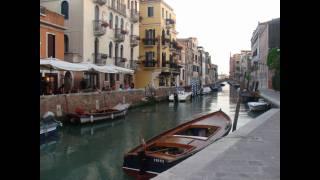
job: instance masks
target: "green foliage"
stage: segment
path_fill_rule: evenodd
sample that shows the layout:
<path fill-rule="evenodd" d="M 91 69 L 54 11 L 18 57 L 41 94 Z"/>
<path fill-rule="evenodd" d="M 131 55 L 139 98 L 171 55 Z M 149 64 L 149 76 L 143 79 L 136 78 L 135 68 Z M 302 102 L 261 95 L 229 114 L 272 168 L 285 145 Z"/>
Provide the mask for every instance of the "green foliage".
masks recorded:
<path fill-rule="evenodd" d="M 267 64 L 268 66 L 271 70 L 280 71 L 280 48 L 279 50 L 276 48 L 272 48 L 269 52 L 267 60 Z"/>
<path fill-rule="evenodd" d="M 273 89 L 280 91 L 280 73 L 279 72 L 275 72 L 275 73 L 272 78 L 272 83 Z"/>

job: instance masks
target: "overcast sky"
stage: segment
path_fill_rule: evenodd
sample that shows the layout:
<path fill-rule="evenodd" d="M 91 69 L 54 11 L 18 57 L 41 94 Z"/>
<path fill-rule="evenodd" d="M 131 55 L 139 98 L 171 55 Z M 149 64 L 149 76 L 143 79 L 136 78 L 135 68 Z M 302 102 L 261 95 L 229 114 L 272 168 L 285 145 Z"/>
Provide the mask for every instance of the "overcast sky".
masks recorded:
<path fill-rule="evenodd" d="M 258 25 L 258 21 L 263 22 L 280 17 L 280 0 L 165 0 L 174 10 L 176 14 L 176 28 L 179 33 L 178 38 L 194 37 L 198 38 L 199 45 L 204 47 L 204 49 L 210 53 L 212 58 L 212 63 L 217 64 L 219 73 L 229 74 L 229 57 L 231 52 L 232 54 L 240 52 L 240 50 L 251 50 L 250 40 L 253 32 Z"/>

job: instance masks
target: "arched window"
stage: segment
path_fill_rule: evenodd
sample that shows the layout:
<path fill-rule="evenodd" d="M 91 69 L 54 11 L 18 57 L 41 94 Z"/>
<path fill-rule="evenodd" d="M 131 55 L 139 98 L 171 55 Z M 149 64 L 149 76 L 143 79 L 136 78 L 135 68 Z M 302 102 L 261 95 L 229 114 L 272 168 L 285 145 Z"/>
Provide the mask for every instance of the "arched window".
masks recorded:
<path fill-rule="evenodd" d="M 64 35 L 64 50 L 66 52 L 64 53 L 69 52 L 69 40 L 67 35 Z"/>
<path fill-rule="evenodd" d="M 133 11 L 134 7 L 134 3 L 135 2 L 131 1 L 131 8 Z"/>
<path fill-rule="evenodd" d="M 96 4 L 95 9 L 95 20 L 99 20 L 99 8 Z"/>
<path fill-rule="evenodd" d="M 137 1 L 135 1 L 135 12 L 137 12 Z"/>
<path fill-rule="evenodd" d="M 121 19 L 121 23 L 120 27 L 121 25 L 121 30 L 125 29 L 124 28 L 124 21 L 122 17 Z"/>
<path fill-rule="evenodd" d="M 113 45 L 111 41 L 109 44 L 109 58 L 112 58 L 112 51 Z"/>
<path fill-rule="evenodd" d="M 112 0 L 111 3 L 111 5 L 114 9 L 115 5 L 115 0 Z"/>
<path fill-rule="evenodd" d="M 118 44 L 116 42 L 115 47 L 115 56 L 117 59 L 118 55 Z"/>
<path fill-rule="evenodd" d="M 110 13 L 109 20 L 109 24 L 110 28 L 113 28 L 113 15 L 114 14 Z"/>
<path fill-rule="evenodd" d="M 130 0 L 127 0 L 127 4 L 129 10 L 130 8 Z"/>
<path fill-rule="evenodd" d="M 120 48 L 120 57 L 123 58 L 123 45 L 121 45 Z"/>
<path fill-rule="evenodd" d="M 117 8 L 120 9 L 120 2 L 121 1 L 117 0 Z"/>
<path fill-rule="evenodd" d="M 61 14 L 65 15 L 64 16 L 64 19 L 68 19 L 69 15 L 69 5 L 67 1 L 63 1 L 61 4 Z"/>
<path fill-rule="evenodd" d="M 119 28 L 118 27 L 118 16 L 115 16 L 115 29 Z"/>

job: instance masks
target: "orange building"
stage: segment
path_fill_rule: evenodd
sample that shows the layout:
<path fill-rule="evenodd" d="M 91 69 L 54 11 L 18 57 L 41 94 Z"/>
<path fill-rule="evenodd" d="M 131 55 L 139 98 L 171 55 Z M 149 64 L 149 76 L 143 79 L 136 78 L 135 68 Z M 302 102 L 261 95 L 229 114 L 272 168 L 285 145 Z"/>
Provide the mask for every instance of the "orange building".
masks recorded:
<path fill-rule="evenodd" d="M 49 10 L 44 7 L 40 6 L 40 59 L 48 58 L 50 57 L 59 59 L 64 61 L 64 50 L 65 52 L 64 45 L 65 41 L 64 36 L 64 30 L 67 30 L 64 26 L 64 16 L 58 13 Z M 41 85 L 40 94 L 50 94 L 57 90 L 62 83 L 63 78 L 62 77 L 63 73 L 57 71 L 51 70 L 40 70 L 40 77 Z"/>

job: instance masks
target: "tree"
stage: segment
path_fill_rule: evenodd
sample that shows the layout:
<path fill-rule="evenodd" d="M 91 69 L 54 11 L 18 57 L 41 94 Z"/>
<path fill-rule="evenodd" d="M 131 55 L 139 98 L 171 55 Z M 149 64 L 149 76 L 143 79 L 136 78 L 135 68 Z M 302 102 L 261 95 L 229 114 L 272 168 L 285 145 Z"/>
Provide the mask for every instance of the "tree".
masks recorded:
<path fill-rule="evenodd" d="M 276 48 L 273 48 L 269 51 L 267 61 L 267 65 L 269 68 L 270 69 L 274 71 L 274 73 L 272 79 L 272 83 L 273 89 L 278 90 L 280 90 L 280 49 Z"/>

